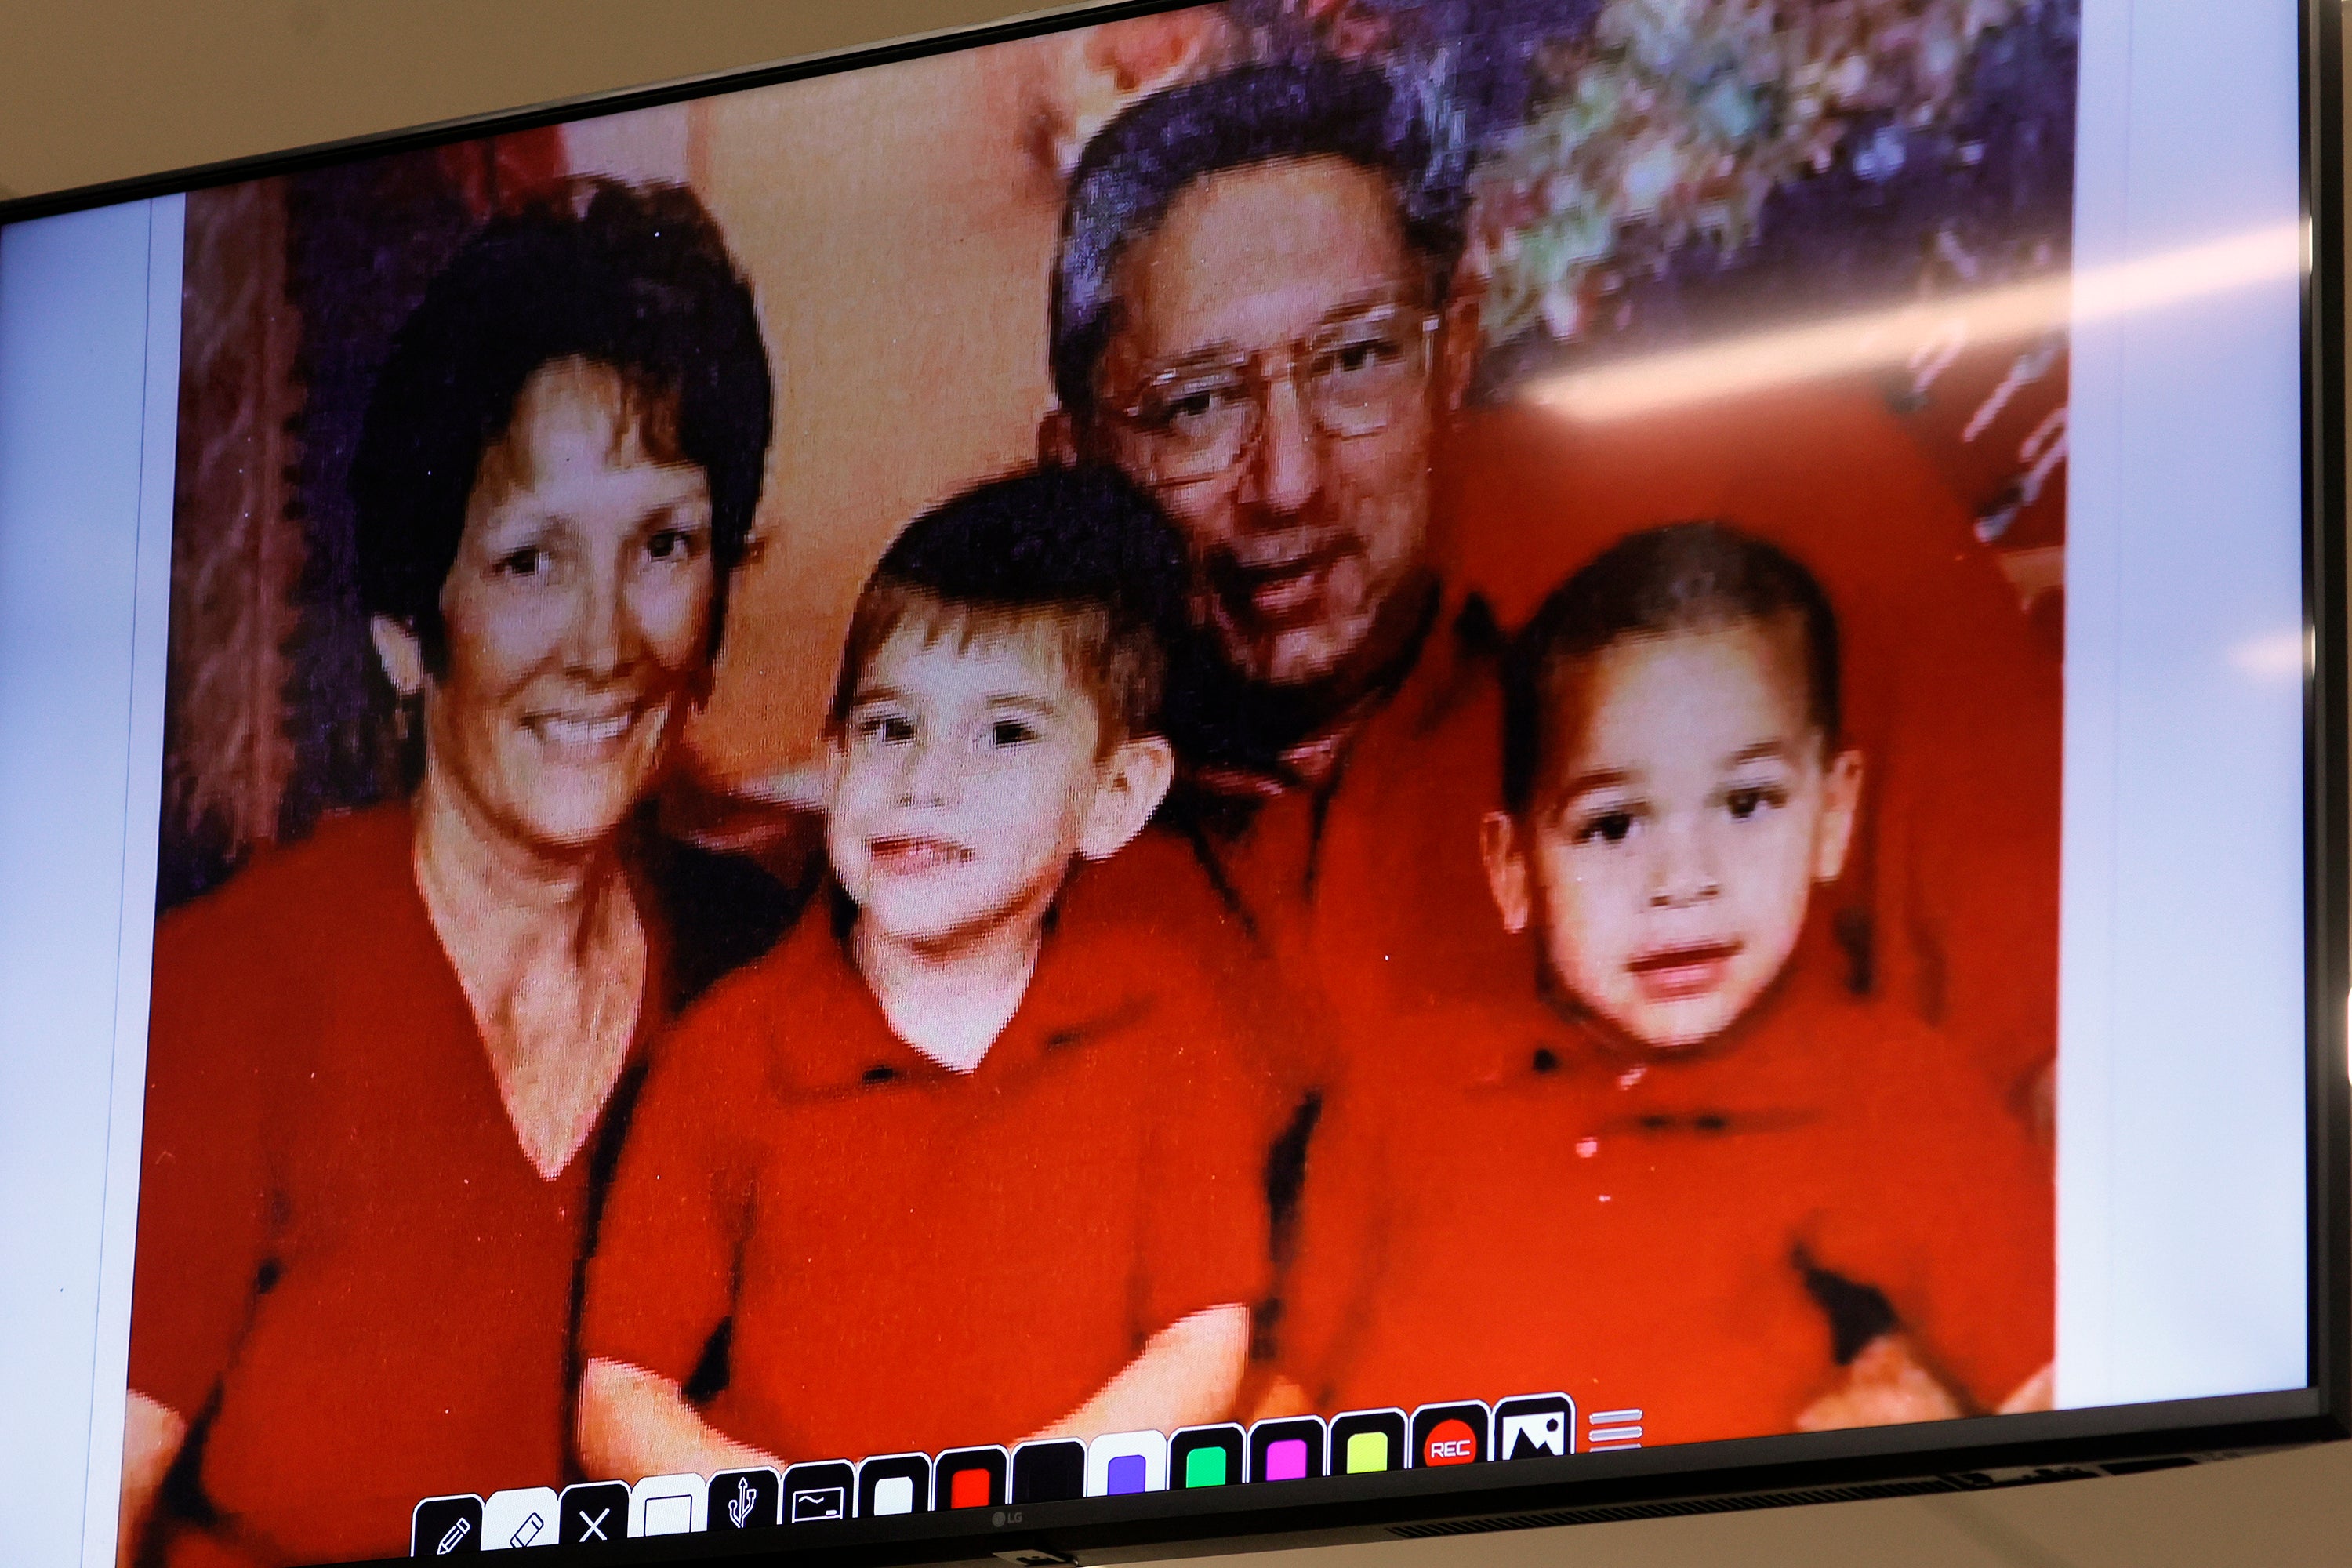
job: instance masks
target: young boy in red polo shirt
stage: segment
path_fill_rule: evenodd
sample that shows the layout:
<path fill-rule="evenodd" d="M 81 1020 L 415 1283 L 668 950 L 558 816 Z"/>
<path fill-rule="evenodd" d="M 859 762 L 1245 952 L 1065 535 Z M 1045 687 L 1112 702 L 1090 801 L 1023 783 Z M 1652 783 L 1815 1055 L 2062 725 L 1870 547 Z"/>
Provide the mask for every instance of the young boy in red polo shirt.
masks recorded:
<path fill-rule="evenodd" d="M 1528 939 L 1530 995 L 1406 1023 L 1407 1048 L 1342 1091 L 1309 1155 L 1286 1358 L 1309 1405 L 1331 1411 L 1565 1390 L 1607 1420 L 1588 1440 L 1653 1444 L 1961 1415 L 2046 1403 L 2053 1330 L 2053 1197 L 2047 1164 L 1980 1075 L 1898 1008 L 1853 994 L 1812 892 L 1841 875 L 1864 793 L 1863 758 L 1841 742 L 1836 621 L 1811 574 L 1778 549 L 1718 524 L 1654 529 L 1624 539 L 1556 591 L 1517 639 L 1505 680 L 1504 809 L 1484 820 L 1481 847 L 1504 927 Z"/>
<path fill-rule="evenodd" d="M 1182 1426 L 1226 1416 L 1248 1356 L 1248 1309 L 1265 1289 L 1263 1090 L 1248 1078 L 1179 934 L 1059 897 L 1075 867 L 1113 856 L 1140 830 L 1169 787 L 1172 756 L 1154 727 L 1169 643 L 1184 613 L 1181 547 L 1147 496 L 1108 471 L 1041 470 L 984 484 L 918 520 L 886 553 L 856 604 L 829 727 L 826 833 L 836 918 L 813 913 L 776 951 L 710 994 L 656 1055 L 616 1175 L 588 1279 L 579 1447 L 590 1473 L 632 1476 Z M 727 1325 L 724 1386 L 709 1393 L 712 1342 Z"/>

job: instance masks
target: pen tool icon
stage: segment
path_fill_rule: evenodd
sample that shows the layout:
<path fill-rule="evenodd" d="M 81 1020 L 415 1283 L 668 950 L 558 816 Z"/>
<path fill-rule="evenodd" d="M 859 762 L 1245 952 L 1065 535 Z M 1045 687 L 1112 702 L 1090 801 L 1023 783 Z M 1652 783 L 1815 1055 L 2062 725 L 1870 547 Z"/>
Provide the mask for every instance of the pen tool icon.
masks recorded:
<path fill-rule="evenodd" d="M 436 1549 L 436 1555 L 446 1555 L 454 1552 L 462 1542 L 472 1528 L 468 1519 L 460 1518 L 453 1523 L 440 1540 Z"/>

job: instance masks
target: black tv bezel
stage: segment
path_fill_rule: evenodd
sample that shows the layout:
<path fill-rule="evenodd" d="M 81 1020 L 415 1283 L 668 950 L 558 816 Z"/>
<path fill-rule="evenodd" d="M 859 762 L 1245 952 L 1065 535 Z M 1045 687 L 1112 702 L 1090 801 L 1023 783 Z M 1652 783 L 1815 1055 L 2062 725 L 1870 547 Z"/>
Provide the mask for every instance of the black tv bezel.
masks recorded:
<path fill-rule="evenodd" d="M 1002 1554 L 1093 1563 L 1412 1538 L 1851 1499 L 1960 1491 L 2145 1470 L 2352 1436 L 2352 1266 L 2344 1221 L 2352 1209 L 2352 1070 L 2347 1070 L 2347 1000 L 2352 993 L 2352 887 L 2347 887 L 2347 805 L 2352 782 L 2347 633 L 2344 47 L 2340 9 L 2324 0 L 2300 4 L 2300 205 L 2308 239 L 2303 285 L 2304 617 L 2313 656 L 2305 680 L 2308 1384 L 2302 1389 L 1813 1434 L 1796 1434 L 1543 1459 L 1026 1506 L 787 1527 L 734 1537 L 710 1533 L 544 1550 L 540 1565 L 821 1559 L 840 1568 L 996 1559 Z M 0 202 L 1 225 L 921 58 L 1202 4 L 1205 0 L 1116 0 L 1060 7 L 998 22 Z"/>

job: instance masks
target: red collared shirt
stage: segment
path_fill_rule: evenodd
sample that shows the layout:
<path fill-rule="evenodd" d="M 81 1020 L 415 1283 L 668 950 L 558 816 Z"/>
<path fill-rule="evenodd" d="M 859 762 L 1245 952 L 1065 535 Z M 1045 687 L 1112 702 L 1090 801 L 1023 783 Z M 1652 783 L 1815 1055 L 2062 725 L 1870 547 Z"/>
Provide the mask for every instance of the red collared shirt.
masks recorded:
<path fill-rule="evenodd" d="M 619 1171 L 592 1270 L 584 1349 L 685 1382 L 721 1322 L 731 1321 L 729 1383 L 705 1413 L 722 1432 L 791 1460 L 1016 1441 L 1079 1406 L 1138 1354 L 1150 1336 L 1199 1310 L 1260 1298 L 1266 1270 L 1260 1089 L 1242 1068 L 1183 949 L 1135 926 L 1065 913 L 1011 1022 L 971 1075 L 945 1070 L 897 1038 L 827 921 L 808 919 L 784 945 L 711 994 L 658 1051 Z"/>
<path fill-rule="evenodd" d="M 1335 1410 L 1567 1390 L 1585 1410 L 1639 1409 L 1647 1444 L 1782 1432 L 1838 1379 L 1836 1318 L 1808 1284 L 1807 1268 L 1877 1294 L 1946 1378 L 1979 1409 L 1994 1408 L 2052 1357 L 2054 1331 L 2054 1195 L 2047 1163 L 1969 1062 L 1897 1011 L 1794 973 L 1752 1017 L 1701 1054 L 1677 1059 L 1626 1050 L 1540 1007 L 1449 1011 L 1402 1024 L 1379 1073 L 1360 1073 L 1328 1110 L 1309 1160 L 1286 1353 L 1318 1409 Z"/>

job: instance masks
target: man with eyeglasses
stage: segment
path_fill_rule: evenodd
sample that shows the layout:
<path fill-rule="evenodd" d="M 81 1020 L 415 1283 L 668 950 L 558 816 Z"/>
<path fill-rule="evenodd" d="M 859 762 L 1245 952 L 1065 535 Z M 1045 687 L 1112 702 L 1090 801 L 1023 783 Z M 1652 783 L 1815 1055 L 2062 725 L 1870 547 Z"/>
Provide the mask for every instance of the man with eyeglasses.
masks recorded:
<path fill-rule="evenodd" d="M 1329 1079 L 1344 1028 L 1320 985 L 1336 931 L 1318 929 L 1315 884 L 1331 839 L 1386 818 L 1381 795 L 1421 777 L 1399 757 L 1365 768 L 1400 704 L 1433 718 L 1447 694 L 1475 688 L 1460 660 L 1432 530 L 1432 454 L 1466 392 L 1476 341 L 1475 298 L 1453 291 L 1466 203 L 1464 160 L 1374 72 L 1326 62 L 1244 68 L 1139 103 L 1097 135 L 1074 171 L 1055 284 L 1050 355 L 1061 405 L 1040 436 L 1046 456 L 1112 461 L 1151 488 L 1187 534 L 1204 648 L 1171 693 L 1184 778 L 1162 821 L 1184 839 L 1229 916 L 1309 1002 L 1275 1026 L 1295 1089 Z M 1468 822 L 1444 901 L 1484 900 L 1473 837 L 1482 757 L 1465 757 Z M 1356 942 L 1380 940 L 1362 922 L 1375 911 L 1331 908 Z M 1402 897 L 1427 858 L 1405 853 L 1395 865 Z M 1164 877 L 1162 898 L 1179 898 L 1184 878 Z"/>
<path fill-rule="evenodd" d="M 1475 341 L 1475 301 L 1449 289 L 1463 247 L 1464 168 L 1370 71 L 1328 64 L 1248 68 L 1141 102 L 1096 137 L 1074 173 L 1055 286 L 1050 359 L 1064 414 L 1048 418 L 1047 448 L 1112 460 L 1154 489 L 1192 536 L 1204 625 L 1248 696 L 1289 699 L 1233 728 L 1231 757 L 1271 764 L 1379 686 L 1381 668 L 1418 641 L 1435 582 L 1428 549 L 1428 471 L 1437 429 L 1462 401 Z"/>
<path fill-rule="evenodd" d="M 1198 891 L 1278 965 L 1296 1010 L 1262 1016 L 1293 1092 L 1324 1088 L 1415 1009 L 1526 982 L 1526 957 L 1497 942 L 1475 836 L 1496 795 L 1496 606 L 1507 622 L 1621 532 L 1684 517 L 1718 516 L 1776 539 L 1814 566 L 1856 629 L 1856 723 L 1889 771 L 1873 784 L 1880 829 L 1816 937 L 1844 946 L 1857 986 L 1907 994 L 1934 1022 L 1992 998 L 1977 1047 L 2004 1082 L 2045 1059 L 2054 1030 L 2057 681 L 1990 561 L 1964 558 L 1967 521 L 1868 389 L 1808 387 L 1593 432 L 1529 405 L 1465 414 L 1477 342 L 1476 300 L 1454 287 L 1464 243 L 1467 163 L 1444 110 L 1365 68 L 1326 61 L 1242 67 L 1138 102 L 1099 132 L 1073 171 L 1054 281 L 1049 355 L 1060 406 L 1040 430 L 1045 457 L 1112 461 L 1153 490 L 1188 535 L 1205 651 L 1171 692 L 1183 779 L 1161 818 L 1186 855 L 1129 856 L 1124 881 L 1097 889 L 1182 920 Z"/>

